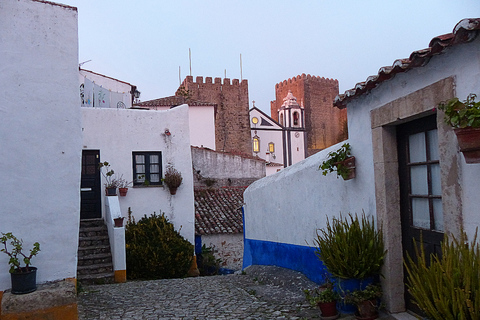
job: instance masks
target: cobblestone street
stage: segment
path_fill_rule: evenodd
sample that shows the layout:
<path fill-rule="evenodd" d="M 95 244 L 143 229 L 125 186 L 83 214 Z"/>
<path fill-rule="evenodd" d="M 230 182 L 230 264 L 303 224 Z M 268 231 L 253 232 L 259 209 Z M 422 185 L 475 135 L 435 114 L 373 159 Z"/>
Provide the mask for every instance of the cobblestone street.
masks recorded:
<path fill-rule="evenodd" d="M 78 298 L 79 318 L 83 320 L 92 319 L 314 319 L 320 319 L 320 312 L 305 301 L 303 290 L 317 286 L 301 274 L 290 270 L 276 267 L 254 266 L 247 269 L 247 275 L 233 275 L 176 279 L 145 281 L 133 281 L 121 284 L 101 285 L 86 286 Z M 381 319 L 394 319 L 385 316 Z M 349 319 L 352 317 L 342 317 L 342 319 Z"/>

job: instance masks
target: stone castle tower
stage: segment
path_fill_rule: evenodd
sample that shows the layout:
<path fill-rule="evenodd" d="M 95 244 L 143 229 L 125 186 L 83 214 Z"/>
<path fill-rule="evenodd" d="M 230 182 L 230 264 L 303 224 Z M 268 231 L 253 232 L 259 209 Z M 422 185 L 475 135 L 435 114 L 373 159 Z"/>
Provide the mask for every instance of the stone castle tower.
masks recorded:
<path fill-rule="evenodd" d="M 231 84 L 229 78 L 223 79 L 223 85 L 221 78 L 215 78 L 213 83 L 211 77 L 206 77 L 204 82 L 202 76 L 196 77 L 196 82 L 193 82 L 193 76 L 187 76 L 176 93 L 179 95 L 183 88 L 187 91 L 189 99 L 213 103 L 217 105 L 215 121 L 216 151 L 235 153 L 240 154 L 251 155 L 252 151 L 250 132 L 249 115 L 248 80 L 243 80 L 233 79 Z"/>
<path fill-rule="evenodd" d="M 348 135 L 347 130 L 347 116 L 346 109 L 341 110 L 333 107 L 333 100 L 339 92 L 338 80 L 302 74 L 284 81 L 276 84 L 275 89 L 276 100 L 271 102 L 271 117 L 278 122 L 278 113 L 282 106 L 284 97 L 288 96 L 289 90 L 296 97 L 299 104 L 304 107 L 305 113 L 305 127 L 307 134 L 307 147 L 309 156 L 327 147 L 347 139 Z"/>

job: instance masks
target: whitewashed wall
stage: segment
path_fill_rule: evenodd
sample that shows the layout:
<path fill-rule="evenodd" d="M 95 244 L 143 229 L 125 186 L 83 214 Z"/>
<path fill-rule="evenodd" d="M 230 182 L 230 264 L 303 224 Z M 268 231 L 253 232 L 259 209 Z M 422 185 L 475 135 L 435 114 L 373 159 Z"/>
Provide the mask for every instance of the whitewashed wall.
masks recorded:
<path fill-rule="evenodd" d="M 240 234 L 224 234 L 202 235 L 202 243 L 207 247 L 214 247 L 214 256 L 222 261 L 220 267 L 235 270 L 239 270 L 242 268 L 243 246 L 243 234 L 239 233 Z"/>
<path fill-rule="evenodd" d="M 0 232 L 11 232 L 24 240 L 26 248 L 30 248 L 33 242 L 40 241 L 41 251 L 31 262 L 38 268 L 37 282 L 43 282 L 76 277 L 80 198 L 81 150 L 81 131 L 80 100 L 78 92 L 78 63 L 77 12 L 75 8 L 55 4 L 25 0 L 1 0 L 0 6 L 0 83 L 2 90 L 0 97 L 0 193 L 2 197 L 0 215 Z M 0 291 L 10 288 L 10 278 L 7 255 L 0 253 Z"/>
<path fill-rule="evenodd" d="M 133 180 L 132 151 L 162 151 L 163 172 L 165 171 L 167 164 L 171 163 L 182 175 L 183 181 L 176 195 L 171 195 L 167 187 L 130 187 L 126 197 L 119 197 L 122 214 L 127 218 L 129 206 L 137 221 L 146 214 L 148 216 L 154 213 L 165 212 L 167 216 L 184 237 L 194 244 L 194 213 L 193 190 L 192 160 L 190 151 L 188 105 L 183 105 L 176 108 L 164 111 L 123 109 L 82 108 L 83 128 L 83 149 L 100 150 L 100 162 L 108 161 L 117 176 L 122 174 L 129 181 Z M 170 137 L 164 134 L 166 127 L 171 133 Z"/>
<path fill-rule="evenodd" d="M 325 227 L 325 216 L 337 216 L 341 213 L 355 212 L 376 215 L 372 137 L 370 111 L 450 76 L 454 76 L 456 80 L 456 93 L 463 101 L 470 92 L 480 94 L 480 37 L 472 43 L 457 45 L 441 55 L 433 57 L 428 65 L 399 74 L 394 78 L 384 82 L 371 92 L 354 99 L 348 106 L 348 128 L 350 137 L 348 141 L 352 147 L 352 153 L 356 158 L 357 178 L 347 181 L 337 179 L 335 174 L 330 174 L 325 177 L 317 169 L 328 153 L 339 148 L 342 143 L 335 145 L 275 174 L 253 183 L 245 192 L 245 246 L 244 267 L 250 263 L 273 264 L 296 268 L 314 278 L 316 265 L 308 266 L 300 265 L 288 258 L 302 251 L 312 254 L 312 241 L 315 237 L 315 229 Z M 479 211 L 480 203 L 479 190 L 480 164 L 466 164 L 461 154 L 459 181 L 462 191 L 461 200 L 462 204 L 463 226 L 470 237 L 480 224 Z M 269 261 L 255 253 L 258 248 L 265 250 L 282 250 L 283 258 Z M 450 148 L 458 148 L 455 144 Z M 308 263 L 315 263 L 313 259 Z M 472 55 L 478 59 L 472 59 Z"/>

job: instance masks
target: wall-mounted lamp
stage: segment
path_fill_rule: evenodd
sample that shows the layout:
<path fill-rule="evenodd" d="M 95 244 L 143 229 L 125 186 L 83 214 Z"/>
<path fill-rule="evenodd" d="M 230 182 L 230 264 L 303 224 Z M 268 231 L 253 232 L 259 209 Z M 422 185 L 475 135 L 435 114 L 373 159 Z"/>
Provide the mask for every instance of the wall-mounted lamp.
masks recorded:
<path fill-rule="evenodd" d="M 169 129 L 165 129 L 164 133 L 165 133 L 166 136 L 170 136 L 171 135 L 171 131 L 170 133 Z"/>

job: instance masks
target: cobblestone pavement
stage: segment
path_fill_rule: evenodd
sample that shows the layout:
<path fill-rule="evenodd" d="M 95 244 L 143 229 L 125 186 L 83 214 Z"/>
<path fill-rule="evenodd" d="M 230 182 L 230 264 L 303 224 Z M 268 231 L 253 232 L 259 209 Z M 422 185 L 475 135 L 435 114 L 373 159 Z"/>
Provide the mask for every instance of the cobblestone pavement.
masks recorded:
<path fill-rule="evenodd" d="M 122 284 L 96 285 L 86 286 L 78 297 L 79 320 L 94 319 L 238 319 L 320 319 L 319 310 L 311 307 L 305 300 L 303 290 L 313 288 L 317 285 L 310 281 L 300 273 L 290 270 L 276 267 L 258 266 L 252 266 L 246 269 L 246 274 L 147 281 L 132 281 Z M 342 319 L 352 319 L 351 315 Z M 381 319 L 393 319 L 388 316 Z"/>

